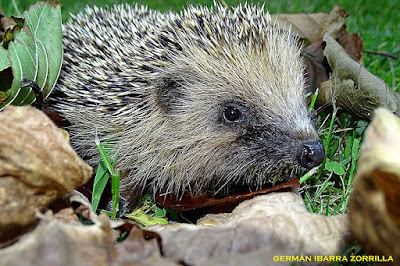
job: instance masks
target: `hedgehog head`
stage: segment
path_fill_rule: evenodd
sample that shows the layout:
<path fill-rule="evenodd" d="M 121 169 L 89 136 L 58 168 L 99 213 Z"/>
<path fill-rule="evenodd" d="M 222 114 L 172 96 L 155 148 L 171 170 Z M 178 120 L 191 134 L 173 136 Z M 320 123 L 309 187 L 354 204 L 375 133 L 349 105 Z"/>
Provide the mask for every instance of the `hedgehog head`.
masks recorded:
<path fill-rule="evenodd" d="M 206 8 L 190 6 L 159 35 L 165 48 L 164 63 L 159 70 L 160 75 L 154 82 L 155 91 L 154 98 L 165 121 L 159 128 L 165 130 L 156 141 L 157 150 L 151 160 L 152 167 L 145 167 L 146 171 L 153 168 L 154 173 L 140 173 L 139 176 L 157 176 L 153 180 L 154 189 L 169 192 L 190 190 L 194 192 L 209 190 L 216 192 L 239 185 L 247 185 L 253 188 L 259 188 L 263 185 L 293 178 L 303 167 L 310 168 L 321 163 L 324 156 L 324 149 L 311 122 L 305 103 L 304 88 L 304 66 L 296 40 L 289 32 L 279 30 L 271 23 L 269 14 L 263 12 L 263 7 L 240 6 L 232 11 L 217 4 L 213 13 Z"/>

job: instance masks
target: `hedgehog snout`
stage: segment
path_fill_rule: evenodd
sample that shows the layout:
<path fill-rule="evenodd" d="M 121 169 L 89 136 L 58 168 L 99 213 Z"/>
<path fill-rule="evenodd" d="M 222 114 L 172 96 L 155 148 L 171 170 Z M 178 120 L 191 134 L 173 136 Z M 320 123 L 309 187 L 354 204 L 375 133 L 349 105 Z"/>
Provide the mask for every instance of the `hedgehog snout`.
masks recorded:
<path fill-rule="evenodd" d="M 313 140 L 315 141 L 310 141 L 302 143 L 300 147 L 299 151 L 297 155 L 297 159 L 300 165 L 306 168 L 312 168 L 322 163 L 323 160 L 325 156 L 325 150 L 320 140 Z"/>

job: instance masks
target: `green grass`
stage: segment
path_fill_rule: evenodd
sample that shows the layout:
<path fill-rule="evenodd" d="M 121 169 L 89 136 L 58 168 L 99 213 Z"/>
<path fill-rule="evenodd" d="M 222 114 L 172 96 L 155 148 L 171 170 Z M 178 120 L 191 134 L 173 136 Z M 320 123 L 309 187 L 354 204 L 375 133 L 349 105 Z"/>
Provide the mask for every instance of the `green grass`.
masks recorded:
<path fill-rule="evenodd" d="M 330 215 L 346 212 L 348 199 L 350 194 L 352 182 L 357 168 L 357 160 L 363 139 L 364 130 L 367 124 L 345 113 L 337 114 L 336 118 L 332 119 L 333 113 L 322 111 L 318 116 L 319 131 L 327 153 L 325 161 L 318 171 L 303 184 L 301 189 L 307 208 L 312 212 Z M 271 13 L 329 12 L 336 2 L 345 9 L 350 16 L 346 19 L 347 28 L 349 33 L 358 33 L 364 40 L 364 49 L 368 50 L 391 53 L 400 57 L 400 2 L 396 0 L 385 0 L 381 1 L 371 0 L 340 0 L 336 1 L 330 0 L 276 0 L 268 1 L 266 5 Z M 364 64 L 371 72 L 384 80 L 396 91 L 400 91 L 400 59 L 395 59 L 369 54 L 364 54 Z M 68 17 L 69 12 L 75 13 L 83 9 L 86 4 L 103 6 L 107 4 L 111 5 L 118 1 L 96 0 L 61 0 L 64 22 Z M 172 9 L 179 10 L 187 1 L 182 0 L 165 1 L 157 0 L 155 1 L 137 1 L 142 3 L 146 2 L 150 7 L 162 10 Z M 10 0 L 1 0 L 0 6 L 7 15 L 16 14 Z M 35 0 L 14 0 L 21 11 L 25 9 Z M 212 6 L 212 0 L 209 1 L 188 1 L 192 3 L 200 3 Z M 236 5 L 239 1 L 226 1 L 228 5 Z M 342 175 L 341 169 L 345 170 Z"/>

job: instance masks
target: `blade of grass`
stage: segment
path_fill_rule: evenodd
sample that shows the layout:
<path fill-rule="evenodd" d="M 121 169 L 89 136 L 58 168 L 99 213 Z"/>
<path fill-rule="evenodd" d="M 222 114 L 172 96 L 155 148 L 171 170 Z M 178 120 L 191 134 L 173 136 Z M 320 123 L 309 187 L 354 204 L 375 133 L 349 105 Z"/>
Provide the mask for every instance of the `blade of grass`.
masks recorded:
<path fill-rule="evenodd" d="M 300 179 L 299 183 L 302 184 L 312 176 L 318 171 L 319 167 L 315 167 L 313 168 L 303 175 Z"/>
<path fill-rule="evenodd" d="M 329 216 L 329 208 L 331 196 L 331 187 L 334 185 L 330 185 L 328 191 L 329 189 L 329 196 L 327 197 L 326 212 L 326 216 Z"/>
<path fill-rule="evenodd" d="M 93 210 L 96 211 L 101 197 L 108 182 L 111 173 L 112 179 L 112 183 L 119 186 L 119 170 L 117 175 L 113 168 L 115 165 L 119 152 L 119 150 L 114 157 L 111 165 L 110 161 L 109 161 L 107 152 L 104 150 L 111 150 L 109 146 L 111 141 L 106 141 L 106 149 L 100 143 L 100 141 L 96 135 L 95 142 L 97 147 L 100 153 L 101 157 L 96 174 L 93 187 L 92 202 Z M 114 204 L 114 193 L 113 195 L 113 214 L 116 210 L 117 203 Z M 118 197 L 118 190 L 112 188 L 112 193 L 117 192 L 117 199 Z M 117 179 L 118 181 L 113 181 L 113 179 Z"/>
<path fill-rule="evenodd" d="M 331 121 L 330 124 L 328 134 L 328 136 L 326 137 L 324 145 L 325 151 L 329 151 L 329 149 L 327 148 L 329 148 L 332 137 L 333 129 L 334 124 L 336 116 L 336 108 L 332 113 Z"/>
<path fill-rule="evenodd" d="M 311 101 L 309 108 L 309 113 L 311 113 L 311 111 L 312 111 L 318 96 L 318 92 L 319 88 L 317 88 Z"/>
<path fill-rule="evenodd" d="M 100 143 L 100 141 L 98 137 L 96 135 L 95 142 L 97 147 L 101 155 L 101 157 L 111 175 L 115 176 L 116 174 L 114 170 L 112 165 L 111 164 L 107 154 L 104 149 Z"/>
<path fill-rule="evenodd" d="M 95 212 L 97 211 L 97 208 L 100 201 L 101 196 L 105 188 L 108 181 L 110 175 L 109 174 L 104 163 L 101 160 L 103 159 L 100 159 L 94 181 L 92 195 L 92 207 Z"/>
<path fill-rule="evenodd" d="M 112 179 L 112 195 L 113 207 L 112 220 L 114 220 L 116 216 L 116 214 L 119 209 L 119 195 L 120 177 L 120 172 L 118 169 L 117 173 L 118 174 L 114 176 L 113 174 Z"/>
<path fill-rule="evenodd" d="M 319 188 L 314 197 L 314 201 L 316 201 L 321 195 L 325 190 L 326 188 L 327 190 L 327 187 L 336 184 L 333 182 L 328 182 L 332 175 L 332 173 L 323 183 L 321 187 Z"/>

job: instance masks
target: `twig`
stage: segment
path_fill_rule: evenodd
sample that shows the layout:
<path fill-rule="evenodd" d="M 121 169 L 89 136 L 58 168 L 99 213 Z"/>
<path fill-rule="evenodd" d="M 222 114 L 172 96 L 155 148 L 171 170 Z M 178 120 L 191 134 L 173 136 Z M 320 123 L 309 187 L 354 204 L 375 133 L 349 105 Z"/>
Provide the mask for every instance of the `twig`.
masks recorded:
<path fill-rule="evenodd" d="M 30 80 L 26 78 L 23 78 L 20 83 L 20 86 L 21 88 L 26 87 L 30 87 L 34 93 L 36 98 L 36 108 L 40 110 L 43 110 L 43 94 L 41 89 L 35 81 Z"/>
<path fill-rule="evenodd" d="M 391 58 L 394 59 L 398 59 L 398 57 L 396 55 L 385 52 L 380 52 L 365 50 L 362 51 L 365 53 L 366 53 L 378 55 Z"/>

